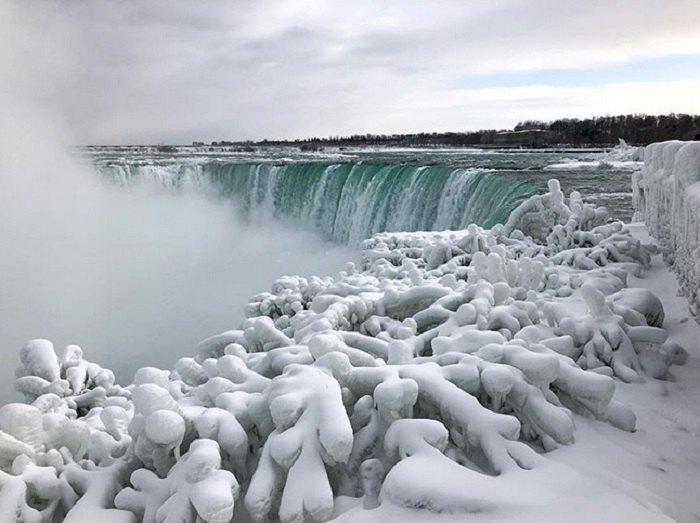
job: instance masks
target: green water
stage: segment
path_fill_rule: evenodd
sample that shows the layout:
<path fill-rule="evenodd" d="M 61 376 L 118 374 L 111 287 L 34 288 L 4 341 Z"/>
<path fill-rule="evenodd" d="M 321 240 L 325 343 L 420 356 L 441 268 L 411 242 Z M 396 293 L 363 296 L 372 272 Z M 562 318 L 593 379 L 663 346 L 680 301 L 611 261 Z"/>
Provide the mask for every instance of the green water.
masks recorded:
<path fill-rule="evenodd" d="M 457 168 L 446 165 L 431 165 L 376 163 L 359 161 L 346 163 L 298 162 L 284 164 L 229 162 L 174 163 L 165 165 L 110 164 L 101 167 L 102 173 L 113 182 L 127 184 L 148 182 L 171 189 L 182 190 L 187 189 L 204 190 L 213 196 L 234 200 L 240 214 L 250 220 L 285 219 L 317 232 L 327 239 L 340 243 L 355 244 L 377 232 L 458 229 L 473 223 L 488 227 L 505 221 L 512 210 L 525 198 L 537 191 L 541 184 L 522 178 L 518 179 L 484 168 Z"/>

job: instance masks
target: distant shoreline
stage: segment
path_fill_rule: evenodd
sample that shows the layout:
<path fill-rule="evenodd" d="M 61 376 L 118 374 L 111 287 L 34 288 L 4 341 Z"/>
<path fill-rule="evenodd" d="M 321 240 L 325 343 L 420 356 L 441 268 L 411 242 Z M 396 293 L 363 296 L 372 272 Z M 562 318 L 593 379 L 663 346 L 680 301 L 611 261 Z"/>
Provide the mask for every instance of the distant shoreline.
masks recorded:
<path fill-rule="evenodd" d="M 92 144 L 75 146 L 79 149 L 118 149 L 129 150 L 150 148 L 157 152 L 165 153 L 183 150 L 200 150 L 204 149 L 214 152 L 230 151 L 235 152 L 246 152 L 246 150 L 259 150 L 279 148 L 296 148 L 302 152 L 343 151 L 359 151 L 372 149 L 381 150 L 424 150 L 429 151 L 452 150 L 456 151 L 465 150 L 481 151 L 485 150 L 503 153 L 530 153 L 534 152 L 555 154 L 560 153 L 602 153 L 608 151 L 618 144 L 611 144 L 604 146 L 599 145 L 588 147 L 583 146 L 553 145 L 545 147 L 511 146 L 496 146 L 492 145 L 476 146 L 461 146 L 439 145 L 434 146 L 416 145 L 412 146 L 402 145 L 355 145 L 351 146 L 321 145 L 313 150 L 304 150 L 299 143 L 270 144 L 239 142 L 231 142 L 231 144 L 223 145 L 159 144 L 138 144 L 116 145 L 104 144 L 98 145 Z"/>
<path fill-rule="evenodd" d="M 325 147 L 368 147 L 445 148 L 512 149 L 537 149 L 550 150 L 589 149 L 594 148 L 603 150 L 614 147 L 622 140 L 631 146 L 641 146 L 668 140 L 700 140 L 700 115 L 678 114 L 671 113 L 664 115 L 647 115 L 643 114 L 611 115 L 583 119 L 565 118 L 549 121 L 531 120 L 520 122 L 511 129 L 483 129 L 475 131 L 363 134 L 355 134 L 348 136 L 309 137 L 305 139 L 294 139 L 247 141 L 233 141 L 223 140 L 206 143 L 202 141 L 191 142 L 193 146 L 235 146 L 240 147 L 263 146 L 295 146 L 303 150 L 313 151 Z"/>

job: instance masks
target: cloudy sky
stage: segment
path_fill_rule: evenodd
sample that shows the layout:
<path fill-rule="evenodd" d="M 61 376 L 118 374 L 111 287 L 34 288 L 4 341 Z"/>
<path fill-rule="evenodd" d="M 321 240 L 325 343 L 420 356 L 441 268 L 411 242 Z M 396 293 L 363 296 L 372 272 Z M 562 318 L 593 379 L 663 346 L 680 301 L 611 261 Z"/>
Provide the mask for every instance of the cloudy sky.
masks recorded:
<path fill-rule="evenodd" d="M 681 112 L 700 113 L 700 7 L 698 0 L 575 1 L 545 0 L 323 2 L 302 0 L 253 2 L 183 1 L 53 2 L 0 0 L 3 4 L 4 51 L 0 72 L 6 91 L 20 92 L 62 125 L 75 143 L 186 143 L 197 140 L 282 138 L 337 134 L 459 130 L 509 127 L 524 119 L 549 119 L 635 112 L 651 113 Z"/>

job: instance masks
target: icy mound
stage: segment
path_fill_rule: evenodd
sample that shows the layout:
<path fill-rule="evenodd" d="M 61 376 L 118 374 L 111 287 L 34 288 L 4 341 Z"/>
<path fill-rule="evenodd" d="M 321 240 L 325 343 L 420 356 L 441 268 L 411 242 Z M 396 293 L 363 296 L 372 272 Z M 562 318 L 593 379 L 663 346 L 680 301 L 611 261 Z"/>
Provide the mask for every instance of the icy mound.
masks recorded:
<path fill-rule="evenodd" d="M 548 165 L 542 170 L 549 171 L 635 171 L 642 167 L 642 162 L 636 161 L 598 160 L 583 161 L 572 159 L 564 159 L 562 162 Z"/>
<path fill-rule="evenodd" d="M 681 289 L 688 297 L 692 311 L 697 315 L 700 302 L 698 291 L 700 284 L 700 230 L 698 226 L 700 222 L 700 142 L 669 141 L 648 145 L 645 151 L 645 160 L 643 169 L 633 175 L 633 200 L 636 213 L 635 218 L 646 222 L 650 232 L 658 241 L 665 258 L 672 266 L 678 277 Z"/>
<path fill-rule="evenodd" d="M 584 203 L 576 192 L 567 201 L 553 179 L 549 193 L 530 198 L 514 211 L 506 224 L 486 230 L 473 225 L 455 232 L 380 234 L 364 242 L 361 271 L 350 264 L 338 279 L 285 277 L 250 301 L 241 327 L 203 340 L 194 358 L 181 358 L 172 371 L 142 367 L 127 387 L 117 385 L 111 372 L 85 360 L 78 346 L 68 346 L 57 355 L 49 340 L 32 340 L 23 347 L 16 385 L 28 402 L 0 407 L 0 521 L 20 521 L 219 522 L 238 520 L 325 521 L 342 514 L 342 519 L 397 518 L 390 510 L 422 509 L 434 513 L 478 513 L 496 519 L 555 520 L 573 510 L 580 518 L 629 516 L 636 520 L 663 520 L 629 498 L 621 499 L 569 471 L 566 481 L 550 479 L 558 466 L 537 455 L 574 441 L 574 413 L 593 417 L 627 431 L 635 430 L 635 413 L 614 399 L 615 379 L 642 381 L 645 373 L 664 379 L 670 365 L 683 362 L 684 350 L 666 339 L 661 302 L 645 290 L 625 289 L 628 272 L 640 273 L 649 262 L 649 250 L 634 239 L 620 222 L 609 222 L 606 210 Z"/>
<path fill-rule="evenodd" d="M 621 138 L 619 140 L 619 144 L 606 153 L 605 159 L 611 161 L 632 161 L 636 162 L 643 161 L 644 157 L 644 148 L 642 147 L 632 146 L 626 143 L 626 141 Z"/>
<path fill-rule="evenodd" d="M 619 171 L 635 171 L 642 168 L 644 155 L 643 148 L 628 145 L 623 139 L 619 139 L 619 144 L 604 154 L 600 155 L 599 159 L 585 161 L 573 159 L 563 159 L 562 162 L 549 165 L 543 169 L 547 171 L 570 171 L 581 170 L 588 171 L 590 170 L 595 171 L 599 170 L 604 171 L 612 170 Z"/>

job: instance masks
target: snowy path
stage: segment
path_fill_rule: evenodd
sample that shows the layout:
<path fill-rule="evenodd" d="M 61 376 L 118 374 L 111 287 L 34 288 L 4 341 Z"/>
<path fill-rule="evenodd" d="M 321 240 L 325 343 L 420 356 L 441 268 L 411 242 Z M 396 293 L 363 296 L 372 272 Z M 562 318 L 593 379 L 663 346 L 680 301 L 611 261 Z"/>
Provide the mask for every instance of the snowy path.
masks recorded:
<path fill-rule="evenodd" d="M 641 502 L 648 501 L 658 506 L 668 515 L 680 522 L 700 522 L 700 377 L 700 326 L 690 316 L 686 299 L 677 295 L 678 287 L 675 276 L 657 254 L 652 265 L 642 279 L 631 277 L 629 281 L 630 287 L 646 287 L 662 299 L 666 315 L 664 326 L 670 336 L 681 344 L 690 353 L 687 364 L 671 369 L 676 381 L 661 381 L 648 378 L 645 384 L 617 383 L 616 397 L 632 407 L 637 416 L 637 431 L 631 434 L 620 431 L 607 424 L 578 417 L 575 443 L 555 451 L 548 456 L 573 467 L 627 493 Z M 633 227 L 634 235 L 646 242 L 652 242 L 642 224 Z"/>

